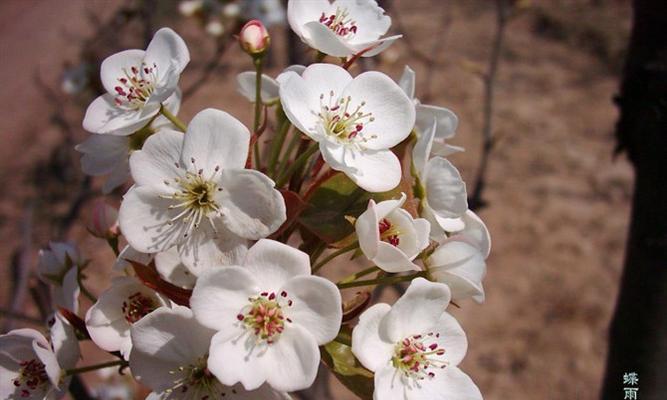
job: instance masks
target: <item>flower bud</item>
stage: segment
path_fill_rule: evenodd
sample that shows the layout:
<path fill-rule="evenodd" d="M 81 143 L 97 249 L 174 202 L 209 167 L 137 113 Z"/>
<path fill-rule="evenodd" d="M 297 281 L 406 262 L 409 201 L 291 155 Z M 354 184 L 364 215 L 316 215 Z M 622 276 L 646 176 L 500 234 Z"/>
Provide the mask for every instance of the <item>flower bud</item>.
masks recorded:
<path fill-rule="evenodd" d="M 118 224 L 118 210 L 110 206 L 100 199 L 94 205 L 92 210 L 88 228 L 89 232 L 96 237 L 106 239 L 116 237 L 119 235 Z"/>
<path fill-rule="evenodd" d="M 267 30 L 260 20 L 251 20 L 242 27 L 239 36 L 239 41 L 242 48 L 245 52 L 253 56 L 264 53 L 268 49 L 270 42 L 270 37 Z"/>

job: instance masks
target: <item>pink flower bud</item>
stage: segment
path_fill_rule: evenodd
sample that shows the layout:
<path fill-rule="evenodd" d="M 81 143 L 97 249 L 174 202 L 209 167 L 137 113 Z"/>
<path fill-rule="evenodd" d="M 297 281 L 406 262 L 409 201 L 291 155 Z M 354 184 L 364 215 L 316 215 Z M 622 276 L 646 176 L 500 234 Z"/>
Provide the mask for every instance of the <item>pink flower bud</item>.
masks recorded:
<path fill-rule="evenodd" d="M 270 42 L 270 37 L 267 30 L 261 21 L 255 19 L 250 21 L 244 25 L 239 34 L 239 41 L 241 46 L 244 51 L 251 55 L 257 55 L 263 53 L 268 49 Z"/>
<path fill-rule="evenodd" d="M 96 237 L 106 239 L 116 237 L 119 235 L 117 218 L 118 220 L 118 210 L 101 200 L 95 202 L 92 210 L 88 228 L 89 232 Z"/>

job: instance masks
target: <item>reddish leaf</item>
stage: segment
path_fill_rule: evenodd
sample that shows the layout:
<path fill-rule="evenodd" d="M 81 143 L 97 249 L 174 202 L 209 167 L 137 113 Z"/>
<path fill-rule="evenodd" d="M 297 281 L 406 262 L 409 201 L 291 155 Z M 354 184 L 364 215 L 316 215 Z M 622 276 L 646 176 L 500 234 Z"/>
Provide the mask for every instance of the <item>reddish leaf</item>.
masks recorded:
<path fill-rule="evenodd" d="M 133 265 L 135 272 L 144 285 L 164 295 L 177 304 L 189 307 L 189 301 L 192 294 L 192 290 L 184 289 L 168 282 L 162 279 L 157 272 L 155 268 L 154 262 L 152 262 L 148 265 L 144 265 L 140 263 L 131 260 L 127 260 Z"/>
<path fill-rule="evenodd" d="M 360 314 L 364 311 L 370 302 L 371 298 L 371 295 L 369 291 L 363 291 L 357 293 L 353 298 L 343 303 L 343 317 L 342 319 L 343 323 L 349 322 Z"/>
<path fill-rule="evenodd" d="M 285 230 L 296 222 L 296 220 L 306 206 L 304 202 L 298 194 L 292 191 L 285 189 L 279 189 L 284 199 L 286 207 L 286 213 L 287 217 L 285 222 L 281 225 L 279 229 L 270 236 L 271 239 L 275 239 L 285 231 Z"/>
<path fill-rule="evenodd" d="M 90 336 L 85 323 L 84 320 L 71 311 L 67 309 L 62 307 L 58 307 L 59 312 L 72 326 L 77 331 L 82 334 L 85 338 L 90 339 Z"/>

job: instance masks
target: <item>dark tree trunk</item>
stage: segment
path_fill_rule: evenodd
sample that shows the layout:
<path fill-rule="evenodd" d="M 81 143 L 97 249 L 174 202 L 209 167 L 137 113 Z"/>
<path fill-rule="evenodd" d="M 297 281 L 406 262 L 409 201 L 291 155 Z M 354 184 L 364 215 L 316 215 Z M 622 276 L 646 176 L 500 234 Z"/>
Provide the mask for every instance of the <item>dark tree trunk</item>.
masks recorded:
<path fill-rule="evenodd" d="M 617 127 L 618 151 L 626 151 L 635 171 L 635 185 L 631 221 L 624 268 L 618 301 L 610 328 L 609 352 L 602 394 L 603 399 L 627 399 L 625 388 L 638 388 L 637 398 L 644 400 L 667 400 L 667 2 L 663 0 L 634 0 L 634 25 L 619 98 L 620 116 Z M 633 385 L 624 381 L 624 373 L 638 373 L 639 382 Z"/>

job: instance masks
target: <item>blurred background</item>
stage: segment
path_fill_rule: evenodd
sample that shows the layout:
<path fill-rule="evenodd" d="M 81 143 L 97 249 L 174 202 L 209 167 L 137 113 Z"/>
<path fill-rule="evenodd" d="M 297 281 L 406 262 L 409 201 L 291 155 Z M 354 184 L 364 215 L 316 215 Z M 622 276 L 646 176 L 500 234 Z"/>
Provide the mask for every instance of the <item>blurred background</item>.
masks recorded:
<path fill-rule="evenodd" d="M 611 99 L 617 92 L 631 24 L 630 1 L 599 0 L 507 1 L 461 0 L 397 0 L 380 2 L 393 19 L 391 31 L 405 36 L 381 55 L 357 64 L 353 74 L 372 67 L 398 80 L 406 64 L 417 72 L 417 96 L 424 103 L 448 107 L 458 115 L 461 124 L 452 143 L 467 150 L 450 158 L 464 177 L 479 213 L 491 231 L 493 243 L 485 285 L 488 297 L 482 306 L 470 302 L 453 311 L 468 334 L 469 352 L 461 367 L 476 381 L 486 399 L 593 399 L 599 396 L 607 348 L 607 332 L 618 291 L 631 204 L 633 169 L 623 156 L 614 157 L 614 125 L 619 115 Z M 272 39 L 269 73 L 274 76 L 292 62 L 310 62 L 315 56 L 290 36 L 281 1 L 239 1 L 232 10 L 215 1 L 95 0 L 3 0 L 0 4 L 0 74 L 4 90 L 0 91 L 0 184 L 0 326 L 2 332 L 40 320 L 40 310 L 31 299 L 37 251 L 53 239 L 76 241 L 90 262 L 90 288 L 98 294 L 108 285 L 113 255 L 103 241 L 92 237 L 85 230 L 93 200 L 101 196 L 101 180 L 84 177 L 74 147 L 89 135 L 80 126 L 87 104 L 101 92 L 99 65 L 106 56 L 126 48 L 144 48 L 156 29 L 169 25 L 185 38 L 193 59 L 180 80 L 184 98 L 179 117 L 186 121 L 207 106 L 222 109 L 251 125 L 252 107 L 236 90 L 236 73 L 253 69 L 249 57 L 242 53 L 232 36 L 246 19 L 261 18 L 270 28 Z M 119 380 L 91 372 L 83 377 L 88 387 L 102 399 L 129 398 L 113 384 Z M 105 358 L 103 354 L 85 343 L 83 365 Z M 332 380 L 333 399 L 347 400 L 356 398 Z M 123 189 L 106 198 L 117 206 Z M 82 298 L 84 310 L 90 305 Z"/>

